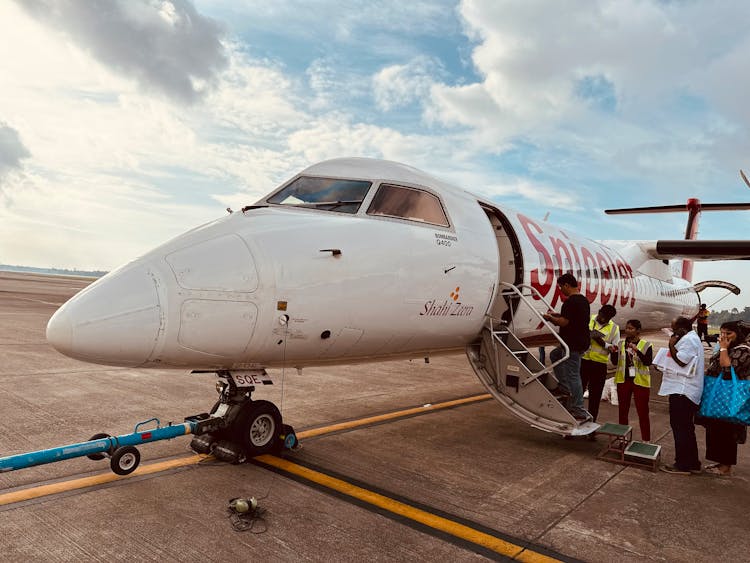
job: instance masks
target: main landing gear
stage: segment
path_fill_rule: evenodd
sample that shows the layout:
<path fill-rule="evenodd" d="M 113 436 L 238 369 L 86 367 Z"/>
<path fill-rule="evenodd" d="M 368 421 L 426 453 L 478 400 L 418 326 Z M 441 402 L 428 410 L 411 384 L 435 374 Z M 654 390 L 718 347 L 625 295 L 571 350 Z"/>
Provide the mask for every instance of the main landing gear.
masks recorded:
<path fill-rule="evenodd" d="M 292 427 L 283 423 L 281 413 L 273 403 L 263 400 L 253 400 L 251 396 L 256 384 L 261 384 L 268 380 L 265 370 L 237 371 L 216 371 L 219 378 L 216 387 L 220 397 L 210 412 L 185 419 L 196 423 L 197 427 L 190 445 L 195 452 L 203 454 L 211 453 L 220 460 L 232 463 L 241 463 L 252 457 L 285 449 L 292 449 L 298 446 L 297 438 Z"/>

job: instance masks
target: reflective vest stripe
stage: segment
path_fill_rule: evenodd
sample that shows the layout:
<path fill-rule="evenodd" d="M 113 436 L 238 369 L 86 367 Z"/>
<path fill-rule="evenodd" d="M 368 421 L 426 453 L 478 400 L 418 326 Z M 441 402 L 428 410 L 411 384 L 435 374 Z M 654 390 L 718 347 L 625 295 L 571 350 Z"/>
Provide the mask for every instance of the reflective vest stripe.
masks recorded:
<path fill-rule="evenodd" d="M 634 383 L 639 386 L 644 387 L 650 387 L 650 374 L 649 367 L 643 364 L 638 356 L 633 354 L 633 366 L 635 369 L 635 378 Z M 619 342 L 619 352 L 617 368 L 615 376 L 615 383 L 625 383 L 625 378 L 626 360 L 625 353 L 625 338 Z M 641 353 L 645 353 L 651 345 L 648 341 L 642 339 L 637 343 L 637 348 Z"/>
<path fill-rule="evenodd" d="M 607 350 L 591 339 L 590 347 L 582 357 L 584 359 L 606 364 L 609 356 Z M 602 327 L 595 329 L 603 334 L 603 340 L 607 343 L 611 333 L 614 330 L 615 324 L 611 319 L 607 324 Z M 590 320 L 589 329 L 593 331 L 596 323 L 596 316 L 593 316 Z"/>

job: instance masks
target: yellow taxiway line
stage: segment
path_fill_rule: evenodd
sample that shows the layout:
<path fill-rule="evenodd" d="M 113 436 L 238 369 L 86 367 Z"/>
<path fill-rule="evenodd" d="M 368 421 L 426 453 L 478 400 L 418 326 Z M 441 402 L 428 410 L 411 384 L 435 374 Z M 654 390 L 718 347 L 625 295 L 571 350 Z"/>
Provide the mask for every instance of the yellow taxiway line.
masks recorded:
<path fill-rule="evenodd" d="M 146 475 L 195 464 L 212 457 L 210 456 L 197 454 L 177 459 L 144 465 L 135 470 L 132 474 L 125 476 L 120 476 L 113 473 L 109 473 L 39 486 L 3 494 L 0 494 L 0 506 L 29 500 L 41 497 L 104 484 L 125 479 L 133 476 Z"/>
<path fill-rule="evenodd" d="M 508 557 L 528 563 L 550 563 L 558 560 L 444 517 L 429 512 L 325 474 L 272 455 L 265 455 L 254 458 L 259 462 L 291 474 L 415 522 Z M 105 484 L 126 479 L 132 476 L 142 476 L 187 466 L 213 459 L 214 456 L 198 454 L 172 460 L 142 465 L 130 475 L 121 476 L 110 473 L 76 479 L 0 494 L 0 506 L 22 502 L 42 497 Z M 401 418 L 482 401 L 492 398 L 488 393 L 465 398 L 417 407 L 302 431 L 297 434 L 299 438 L 309 438 Z"/>
<path fill-rule="evenodd" d="M 193 455 L 184 458 L 142 465 L 130 475 L 121 476 L 111 473 L 69 480 L 47 485 L 43 485 L 4 494 L 0 494 L 0 506 L 21 502 L 41 497 L 104 484 L 128 478 L 132 476 L 146 475 L 181 467 L 196 464 L 214 458 L 209 455 Z M 331 425 L 299 432 L 297 436 L 301 438 L 308 438 L 368 425 L 375 423 L 462 405 L 489 399 L 492 395 L 486 394 L 481 394 L 460 399 L 396 411 L 384 414 Z"/>
<path fill-rule="evenodd" d="M 483 394 L 435 404 L 429 404 L 422 406 L 354 420 L 347 422 L 330 425 L 324 427 L 307 430 L 297 433 L 298 438 L 307 438 L 368 425 L 379 422 L 405 417 L 416 414 L 422 414 L 428 412 L 490 399 L 491 394 Z"/>
<path fill-rule="evenodd" d="M 260 463 L 268 465 L 379 508 L 431 528 L 514 559 L 531 563 L 545 563 L 559 560 L 527 549 L 523 547 L 449 519 L 409 505 L 378 493 L 362 488 L 342 480 L 272 455 L 262 455 L 254 459 Z"/>

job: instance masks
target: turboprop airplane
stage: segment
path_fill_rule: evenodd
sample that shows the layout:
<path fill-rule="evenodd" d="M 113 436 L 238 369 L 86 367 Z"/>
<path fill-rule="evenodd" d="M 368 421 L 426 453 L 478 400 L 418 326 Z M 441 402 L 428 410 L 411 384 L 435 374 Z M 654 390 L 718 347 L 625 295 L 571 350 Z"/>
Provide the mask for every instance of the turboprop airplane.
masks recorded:
<path fill-rule="evenodd" d="M 47 338 L 59 352 L 79 360 L 108 365 L 183 369 L 217 372 L 219 399 L 192 445 L 196 451 L 231 451 L 235 461 L 273 449 L 284 426 L 278 409 L 270 402 L 251 399 L 256 386 L 271 382 L 266 368 L 359 363 L 398 358 L 419 358 L 465 350 L 473 369 L 492 395 L 515 415 L 536 428 L 565 435 L 590 433 L 597 425 L 577 422 L 554 396 L 557 383 L 550 366 L 542 365 L 527 347 L 545 343 L 564 345 L 542 314 L 561 305 L 556 276 L 572 271 L 593 308 L 612 303 L 618 310 L 618 319 L 639 318 L 646 329 L 665 327 L 677 315 L 692 317 L 699 310 L 701 287 L 673 274 L 668 259 L 750 259 L 750 241 L 635 241 L 597 242 L 532 218 L 399 163 L 361 158 L 327 160 L 304 170 L 256 203 L 181 235 L 99 279 L 64 304 L 48 322 Z M 692 199 L 679 210 L 690 210 L 687 238 L 694 238 L 701 203 Z M 750 204 L 715 204 L 727 209 L 750 209 Z"/>

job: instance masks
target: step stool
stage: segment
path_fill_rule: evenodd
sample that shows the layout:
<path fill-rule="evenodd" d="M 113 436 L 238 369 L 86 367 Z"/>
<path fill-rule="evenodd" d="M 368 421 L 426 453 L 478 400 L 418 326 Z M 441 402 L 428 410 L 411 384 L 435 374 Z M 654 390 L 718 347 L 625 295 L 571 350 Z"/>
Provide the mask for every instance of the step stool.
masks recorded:
<path fill-rule="evenodd" d="M 649 465 L 652 471 L 657 471 L 662 446 L 632 440 L 632 427 L 628 425 L 623 425 L 611 423 L 605 423 L 596 432 L 607 437 L 608 443 L 596 458 L 620 464 L 645 467 Z"/>
<path fill-rule="evenodd" d="M 632 440 L 632 427 L 628 425 L 622 425 L 607 422 L 598 429 L 596 433 L 607 437 L 607 444 L 596 458 L 620 463 L 625 463 L 625 451 Z M 616 456 L 612 458 L 612 453 Z"/>
<path fill-rule="evenodd" d="M 624 453 L 626 461 L 630 458 L 630 465 L 650 465 L 654 473 L 658 468 L 661 449 L 660 445 L 641 442 L 637 441 L 632 441 L 625 449 Z"/>

